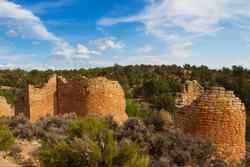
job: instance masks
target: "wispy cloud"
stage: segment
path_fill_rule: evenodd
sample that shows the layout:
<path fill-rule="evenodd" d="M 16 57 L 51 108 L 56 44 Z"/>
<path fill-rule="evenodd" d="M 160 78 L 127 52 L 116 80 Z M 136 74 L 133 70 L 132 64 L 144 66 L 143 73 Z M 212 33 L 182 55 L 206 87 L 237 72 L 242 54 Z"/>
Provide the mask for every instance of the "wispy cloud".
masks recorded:
<path fill-rule="evenodd" d="M 25 9 L 21 6 L 9 1 L 5 0 L 0 0 L 0 18 L 1 22 L 8 22 L 8 26 L 11 27 L 11 31 L 14 31 L 19 34 L 22 34 L 23 37 L 31 38 L 35 38 L 43 40 L 54 41 L 59 41 L 60 39 L 53 34 L 54 33 L 49 32 L 40 19 L 31 12 Z"/>
<path fill-rule="evenodd" d="M 97 22 L 98 24 L 104 26 L 109 26 L 121 23 L 138 22 L 145 24 L 145 31 L 166 42 L 166 46 L 168 44 L 169 54 L 177 55 L 179 58 L 179 54 L 188 55 L 184 52 L 189 50 L 193 43 L 195 39 L 218 31 L 223 28 L 223 22 L 229 22 L 227 23 L 238 22 L 243 18 L 250 17 L 250 4 L 249 0 L 199 0 L 149 0 L 147 5 L 141 12 L 136 15 L 118 18 L 103 18 Z"/>

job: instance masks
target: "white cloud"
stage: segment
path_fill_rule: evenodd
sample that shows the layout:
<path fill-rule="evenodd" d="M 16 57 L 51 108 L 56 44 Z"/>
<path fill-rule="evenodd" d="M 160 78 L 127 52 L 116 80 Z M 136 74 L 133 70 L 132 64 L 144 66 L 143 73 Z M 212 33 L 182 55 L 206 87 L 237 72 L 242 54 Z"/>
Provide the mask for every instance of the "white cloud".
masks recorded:
<path fill-rule="evenodd" d="M 139 22 L 145 24 L 145 31 L 155 36 L 165 42 L 168 47 L 169 45 L 169 54 L 179 55 L 182 54 L 187 55 L 183 52 L 189 49 L 195 39 L 211 33 L 217 32 L 223 28 L 222 23 L 225 22 L 232 24 L 232 22 L 239 22 L 243 18 L 250 17 L 250 0 L 149 0 L 147 5 L 141 12 L 136 15 L 126 17 L 118 18 L 104 18 L 98 21 L 98 24 L 105 26 L 112 25 L 120 23 Z M 176 37 L 173 39 L 170 37 L 172 36 Z"/>
<path fill-rule="evenodd" d="M 46 28 L 42 23 L 40 19 L 31 12 L 30 11 L 25 9 L 21 6 L 9 1 L 5 0 L 0 0 L 0 18 L 1 22 L 8 21 L 9 26 L 11 26 L 11 30 L 21 34 L 25 37 L 31 38 L 35 38 L 43 40 L 54 41 L 59 41 L 60 39 L 46 29 Z"/>
<path fill-rule="evenodd" d="M 111 49 L 120 49 L 124 47 L 124 44 L 122 42 L 118 41 L 112 37 L 108 37 L 106 38 L 102 38 L 94 40 L 89 43 L 91 43 L 95 45 L 96 45 L 97 49 L 101 51 L 105 51 Z"/>
<path fill-rule="evenodd" d="M 75 47 L 70 46 L 67 42 L 60 42 L 57 47 L 52 51 L 51 55 L 57 57 L 62 57 L 68 59 L 68 60 L 73 59 L 84 59 L 86 60 L 91 58 L 92 56 L 100 54 L 97 52 L 89 49 L 89 48 L 82 44 L 77 44 L 77 46 Z"/>
<path fill-rule="evenodd" d="M 51 32 L 50 33 L 42 22 L 39 17 L 35 16 L 30 10 L 25 9 L 21 6 L 9 1 L 5 0 L 0 0 L 0 17 L 1 25 L 5 25 L 9 30 L 6 34 L 10 36 L 15 36 L 20 34 L 24 38 L 29 38 L 39 40 L 45 40 L 50 42 L 56 46 L 52 51 L 51 55 L 63 58 L 70 59 L 88 59 L 92 56 L 98 54 L 98 52 L 90 50 L 85 46 L 79 43 L 77 46 L 72 46 L 66 41 L 57 36 Z M 62 3 L 70 2 L 67 0 L 65 1 L 61 1 L 57 3 L 49 3 L 51 2 L 45 3 L 45 2 L 39 5 L 43 6 L 43 5 L 47 7 L 52 4 L 56 6 Z M 106 45 L 109 44 L 107 47 L 117 47 L 116 43 L 108 43 L 107 41 Z M 114 44 L 114 46 L 111 45 Z"/>

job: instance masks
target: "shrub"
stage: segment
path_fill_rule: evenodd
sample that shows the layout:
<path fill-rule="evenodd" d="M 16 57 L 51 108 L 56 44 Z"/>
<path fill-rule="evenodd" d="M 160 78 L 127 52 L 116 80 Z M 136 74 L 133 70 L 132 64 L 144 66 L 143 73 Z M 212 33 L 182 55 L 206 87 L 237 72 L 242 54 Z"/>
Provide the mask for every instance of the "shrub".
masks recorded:
<path fill-rule="evenodd" d="M 47 167 L 57 166 L 64 167 L 64 166 L 79 167 L 85 166 L 94 167 L 100 166 L 107 167 L 119 166 L 124 167 L 128 167 L 132 166 L 139 167 L 147 167 L 149 164 L 149 156 L 141 155 L 141 153 L 138 145 L 134 143 L 130 142 L 125 142 L 122 140 L 117 140 L 114 134 L 113 130 L 108 128 L 108 124 L 106 120 L 91 116 L 81 118 L 74 120 L 70 123 L 68 133 L 69 138 L 65 138 L 59 143 L 47 143 L 41 148 L 41 152 L 40 159 L 43 165 Z M 114 128 L 117 130 L 120 128 Z"/>
<path fill-rule="evenodd" d="M 10 129 L 15 137 L 26 139 L 32 139 L 35 135 L 33 130 L 33 126 L 32 125 L 27 118 L 23 115 L 20 115 L 10 118 L 7 124 L 7 125 Z"/>
<path fill-rule="evenodd" d="M 132 167 L 130 166 L 137 167 L 148 167 L 149 165 L 150 160 L 149 156 L 140 154 L 138 145 L 135 144 L 127 140 L 124 140 L 121 144 L 120 149 L 117 155 L 114 159 L 114 162 L 115 166 L 126 167 Z"/>
<path fill-rule="evenodd" d="M 121 141 L 125 138 L 129 139 L 139 145 L 141 151 L 147 153 L 149 148 L 149 140 L 153 134 L 151 131 L 151 129 L 147 128 L 142 120 L 134 118 L 130 118 L 124 125 L 124 126 L 115 132 L 116 138 L 119 140 L 117 141 Z"/>
<path fill-rule="evenodd" d="M 107 125 L 104 119 L 98 118 L 99 117 L 89 116 L 85 116 L 87 117 L 80 118 L 75 120 L 70 123 L 69 128 L 69 133 L 71 137 L 76 137 L 81 138 L 81 137 L 86 135 L 90 137 L 90 138 L 95 140 L 100 133 L 104 130 L 107 129 Z"/>
<path fill-rule="evenodd" d="M 223 166 L 227 165 L 223 159 L 216 157 L 214 146 L 209 143 L 205 143 L 185 135 L 173 127 L 171 128 L 162 128 L 162 120 L 156 115 L 152 114 L 149 118 L 144 121 L 137 118 L 130 118 L 123 126 L 117 126 L 110 118 L 106 119 L 102 119 L 98 117 L 88 116 L 81 118 L 77 118 L 74 116 L 65 116 L 47 117 L 32 125 L 23 117 L 5 118 L 0 120 L 0 127 L 5 128 L 4 132 L 9 129 L 2 125 L 7 125 L 12 132 L 18 137 L 35 137 L 44 141 L 40 151 L 40 160 L 44 167 L 60 166 L 80 167 L 84 166 L 95 167 L 128 167 L 132 166 L 139 167 L 148 167 L 146 166 L 159 167 L 186 166 Z M 13 156 L 18 156 L 18 148 L 13 147 Z M 30 132 L 24 132 L 27 127 Z M 0 147 L 6 145 L 0 143 Z M 12 140 L 2 140 L 5 142 Z M 2 135 L 6 137 L 7 135 Z"/>
<path fill-rule="evenodd" d="M 139 107 L 140 107 L 138 103 L 137 103 L 132 99 L 126 99 L 126 111 L 129 117 L 136 117 L 136 116 L 139 112 Z"/>
<path fill-rule="evenodd" d="M 15 139 L 14 137 L 8 128 L 3 126 L 0 126 L 0 151 L 4 151 L 8 149 L 15 143 Z"/>
<path fill-rule="evenodd" d="M 143 105 L 138 103 L 134 100 L 132 99 L 126 99 L 126 111 L 129 117 L 135 117 L 142 118 L 142 119 L 146 118 L 150 116 L 150 112 L 147 110 L 141 110 L 144 108 L 140 105 Z"/>
<path fill-rule="evenodd" d="M 82 166 L 96 167 L 101 159 L 101 152 L 100 147 L 97 145 L 98 144 L 87 137 L 82 137 L 82 139 L 76 138 L 75 138 L 67 143 L 68 142 L 62 142 L 52 147 L 49 147 L 41 151 L 41 161 L 43 166 L 46 167 L 84 167 Z"/>
<path fill-rule="evenodd" d="M 147 118 L 145 121 L 146 125 L 149 126 L 153 127 L 155 130 L 159 131 L 163 130 L 165 123 L 163 119 L 162 118 L 159 113 L 155 113 L 150 116 L 152 117 Z"/>
<path fill-rule="evenodd" d="M 49 144 L 56 144 L 63 140 L 67 137 L 67 133 L 69 126 L 70 122 L 77 118 L 76 115 L 77 114 L 68 114 L 61 116 L 47 117 L 40 119 L 34 126 L 34 132 L 37 138 L 41 139 Z"/>
<path fill-rule="evenodd" d="M 117 141 L 115 140 L 113 136 L 113 132 L 111 130 L 107 130 L 100 136 L 99 140 L 99 144 L 102 150 L 102 154 L 103 162 L 102 164 L 106 167 L 112 167 L 113 165 L 113 158 L 117 155 L 118 149 Z"/>

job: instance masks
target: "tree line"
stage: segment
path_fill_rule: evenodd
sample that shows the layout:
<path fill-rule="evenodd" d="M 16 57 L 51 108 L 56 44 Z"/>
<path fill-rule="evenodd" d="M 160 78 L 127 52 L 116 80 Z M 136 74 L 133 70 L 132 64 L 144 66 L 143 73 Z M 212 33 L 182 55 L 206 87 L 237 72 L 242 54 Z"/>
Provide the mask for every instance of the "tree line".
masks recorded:
<path fill-rule="evenodd" d="M 0 70 L 0 86 L 8 86 L 20 89 L 24 88 L 28 83 L 41 86 L 48 80 L 49 76 L 55 73 L 69 79 L 77 79 L 83 76 L 89 77 L 104 76 L 110 79 L 118 80 L 124 89 L 127 99 L 139 99 L 139 101 L 147 102 L 156 110 L 164 109 L 171 112 L 175 112 L 175 104 L 174 106 L 176 92 L 180 91 L 183 83 L 187 80 L 197 80 L 203 87 L 218 86 L 222 86 L 229 90 L 233 90 L 238 97 L 245 103 L 248 115 L 250 115 L 250 70 L 242 67 L 243 66 L 233 66 L 229 68 L 214 69 L 210 69 L 206 66 L 193 66 L 187 64 L 183 66 L 171 65 L 137 65 L 121 66 L 117 64 L 111 67 L 87 69 L 69 70 L 55 70 L 38 71 L 40 70 L 25 71 L 20 69 L 10 70 Z M 11 103 L 14 103 L 16 91 L 9 92 L 5 90 L 0 91 L 0 95 L 5 95 Z M 249 128 L 250 126 L 250 120 L 249 122 Z"/>

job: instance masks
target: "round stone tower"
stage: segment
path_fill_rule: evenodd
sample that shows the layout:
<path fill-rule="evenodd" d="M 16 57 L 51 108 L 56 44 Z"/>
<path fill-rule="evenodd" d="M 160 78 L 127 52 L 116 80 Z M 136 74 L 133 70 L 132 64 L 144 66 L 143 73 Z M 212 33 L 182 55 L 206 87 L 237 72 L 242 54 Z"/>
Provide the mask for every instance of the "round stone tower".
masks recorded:
<path fill-rule="evenodd" d="M 212 142 L 217 146 L 219 154 L 225 158 L 230 161 L 239 161 L 245 159 L 246 149 L 245 137 L 246 117 L 245 106 L 238 97 L 236 97 L 232 91 L 225 91 L 225 89 L 221 87 L 213 87 L 209 89 L 202 92 L 199 97 L 194 98 L 190 97 L 188 98 L 194 99 L 193 102 L 187 105 L 182 105 L 179 110 L 176 114 L 176 126 L 180 128 L 184 133 L 189 134 L 200 139 Z M 186 96 L 183 95 L 179 97 Z"/>
<path fill-rule="evenodd" d="M 121 123 L 125 122 L 128 118 L 128 117 L 125 111 L 125 107 L 126 105 L 124 92 L 122 88 L 118 82 L 109 80 L 103 77 L 97 77 L 99 78 L 88 79 L 85 89 L 86 93 L 85 94 L 85 103 L 84 107 L 86 112 L 90 114 L 93 114 L 105 116 L 112 116 L 115 121 L 119 123 Z"/>
<path fill-rule="evenodd" d="M 78 80 L 70 80 L 68 81 L 62 77 L 58 77 L 57 95 L 58 99 L 58 109 L 57 114 L 62 114 L 74 112 L 79 115 L 84 116 L 88 114 L 92 114 L 105 117 L 110 116 L 118 123 L 121 124 L 125 122 L 128 118 L 128 117 L 125 111 L 125 97 L 123 89 L 117 81 L 108 80 L 108 79 L 104 77 L 90 78 L 82 78 Z"/>

